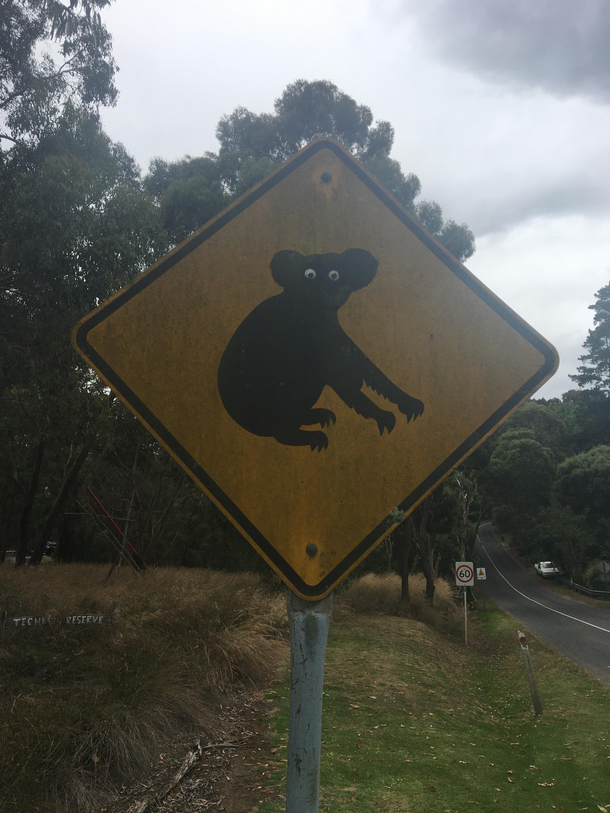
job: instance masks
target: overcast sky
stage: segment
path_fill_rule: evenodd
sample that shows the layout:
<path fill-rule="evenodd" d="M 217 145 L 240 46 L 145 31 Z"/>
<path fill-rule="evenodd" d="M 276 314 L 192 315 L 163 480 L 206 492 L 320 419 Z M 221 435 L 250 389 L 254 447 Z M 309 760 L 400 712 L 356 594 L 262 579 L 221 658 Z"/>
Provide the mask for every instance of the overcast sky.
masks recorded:
<path fill-rule="evenodd" d="M 610 1 L 606 0 L 314 0 L 299 4 L 285 0 L 224 0 L 210 4 L 197 0 L 116 0 L 103 16 L 113 37 L 120 95 L 117 107 L 103 114 L 106 130 L 135 156 L 144 171 L 154 156 L 170 160 L 218 149 L 214 130 L 220 117 L 242 105 L 256 112 L 273 112 L 273 103 L 288 83 L 301 79 L 329 79 L 361 104 L 369 105 L 375 118 L 391 121 L 397 134 L 392 156 L 421 179 L 423 199 L 437 200 L 447 217 L 468 224 L 476 234 L 477 253 L 465 264 L 490 288 L 557 347 L 562 361 L 558 373 L 537 395 L 555 397 L 574 386 L 567 375 L 575 371 L 592 319 L 593 294 L 610 280 Z"/>

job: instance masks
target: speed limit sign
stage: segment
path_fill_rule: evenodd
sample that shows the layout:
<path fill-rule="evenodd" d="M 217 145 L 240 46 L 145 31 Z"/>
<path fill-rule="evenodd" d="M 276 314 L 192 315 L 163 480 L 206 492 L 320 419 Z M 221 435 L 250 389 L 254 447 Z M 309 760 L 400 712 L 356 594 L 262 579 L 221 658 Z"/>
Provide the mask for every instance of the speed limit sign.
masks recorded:
<path fill-rule="evenodd" d="M 472 562 L 457 562 L 455 566 L 456 582 L 457 586 L 465 587 L 474 585 L 474 568 Z"/>

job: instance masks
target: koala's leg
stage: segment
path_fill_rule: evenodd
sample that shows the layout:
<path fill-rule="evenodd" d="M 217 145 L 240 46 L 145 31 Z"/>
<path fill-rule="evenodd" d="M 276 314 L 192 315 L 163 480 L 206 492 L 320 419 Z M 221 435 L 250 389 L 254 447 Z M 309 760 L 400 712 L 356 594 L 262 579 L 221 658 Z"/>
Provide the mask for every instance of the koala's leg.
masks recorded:
<path fill-rule="evenodd" d="M 393 413 L 382 409 L 373 402 L 359 389 L 343 385 L 337 386 L 332 385 L 332 387 L 345 404 L 356 411 L 356 413 L 365 418 L 375 420 L 378 426 L 380 435 L 383 435 L 385 429 L 389 434 L 394 428 L 396 421 L 395 417 Z"/>
<path fill-rule="evenodd" d="M 401 413 L 405 415 L 409 421 L 422 415 L 424 411 L 424 405 L 422 401 L 407 394 L 391 381 L 360 349 L 342 330 L 339 342 L 341 349 L 341 360 L 337 360 L 337 364 L 333 366 L 332 377 L 341 387 L 347 387 L 360 393 L 363 382 L 378 394 L 395 404 Z M 331 384 L 336 391 L 347 404 L 347 399 Z"/>
<path fill-rule="evenodd" d="M 400 412 L 406 416 L 408 421 L 415 419 L 423 414 L 424 410 L 424 405 L 422 401 L 409 395 L 403 391 L 389 379 L 374 365 L 367 359 L 367 363 L 363 367 L 363 376 L 365 383 L 381 396 L 396 404 Z"/>
<path fill-rule="evenodd" d="M 309 446 L 312 451 L 317 450 L 318 452 L 328 447 L 328 439 L 326 434 L 321 431 L 306 431 L 299 428 L 284 428 L 274 433 L 273 437 L 280 443 L 291 446 Z M 314 423 L 320 423 L 319 419 Z"/>
<path fill-rule="evenodd" d="M 308 426 L 318 424 L 323 428 L 336 423 L 336 415 L 330 410 L 322 408 L 312 408 L 303 418 L 302 425 Z"/>

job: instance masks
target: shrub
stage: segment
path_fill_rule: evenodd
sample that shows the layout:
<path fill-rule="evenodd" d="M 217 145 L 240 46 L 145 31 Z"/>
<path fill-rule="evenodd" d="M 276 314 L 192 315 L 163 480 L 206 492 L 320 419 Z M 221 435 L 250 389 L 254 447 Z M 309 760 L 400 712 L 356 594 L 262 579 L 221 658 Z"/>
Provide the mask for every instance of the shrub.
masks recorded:
<path fill-rule="evenodd" d="M 213 738 L 222 730 L 219 705 L 227 703 L 226 689 L 266 679 L 287 659 L 287 623 L 285 594 L 265 589 L 256 576 L 197 570 L 157 569 L 142 578 L 124 570 L 108 581 L 105 566 L 75 564 L 23 569 L 0 567 L 0 607 L 12 615 L 33 614 L 66 615 L 76 611 L 109 613 L 113 601 L 121 601 L 121 620 L 101 627 L 76 629 L 52 626 L 8 632 L 0 648 L 3 684 L 0 700 L 0 751 L 4 756 L 0 769 L 0 809 L 4 811 L 98 811 L 101 801 L 149 767 L 155 756 L 173 740 L 195 735 Z"/>

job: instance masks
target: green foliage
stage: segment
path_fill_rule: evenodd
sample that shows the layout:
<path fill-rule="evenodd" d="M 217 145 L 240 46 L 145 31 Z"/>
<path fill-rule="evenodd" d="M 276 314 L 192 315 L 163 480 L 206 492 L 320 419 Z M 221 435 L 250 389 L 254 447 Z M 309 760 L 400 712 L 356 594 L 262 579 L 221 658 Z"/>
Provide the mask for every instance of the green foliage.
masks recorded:
<path fill-rule="evenodd" d="M 599 446 L 579 455 L 569 458 L 558 467 L 557 472 L 556 490 L 561 504 L 569 506 L 574 512 L 585 516 L 594 524 L 604 520 L 610 520 L 610 446 Z"/>
<path fill-rule="evenodd" d="M 179 243 L 200 226 L 224 208 L 230 200 L 226 190 L 223 175 L 224 166 L 230 162 L 221 162 L 214 154 L 208 153 L 202 157 L 196 158 L 187 157 L 171 164 L 159 159 L 154 159 L 151 163 L 149 173 L 144 180 L 144 188 L 160 202 L 160 211 L 162 224 L 171 242 Z"/>
<path fill-rule="evenodd" d="M 142 192 L 138 171 L 131 157 L 103 133 L 97 116 L 69 103 L 32 146 L 15 145 L 3 158 L 0 175 L 0 318 L 3 328 L 0 338 L 0 440 L 0 468 L 6 480 L 7 506 L 0 529 L 0 550 L 16 545 L 16 527 L 31 480 L 33 451 L 44 439 L 44 454 L 39 491 L 44 498 L 33 507 L 32 527 L 40 527 L 43 515 L 48 512 L 71 465 L 83 445 L 90 443 L 104 425 L 103 416 L 108 402 L 100 381 L 76 358 L 69 339 L 77 319 L 154 261 L 168 246 L 153 201 Z"/>
<path fill-rule="evenodd" d="M 355 155 L 369 158 L 388 156 L 392 146 L 394 135 L 393 129 L 388 122 L 378 122 L 373 127 L 373 116 L 369 107 L 360 105 L 330 82 L 299 80 L 287 86 L 282 95 L 275 103 L 275 115 L 269 114 L 256 115 L 244 108 L 238 108 L 231 114 L 222 117 L 217 128 L 217 135 L 222 151 L 235 152 L 257 159 L 268 156 L 278 163 L 283 162 L 313 139 L 320 137 L 331 137 L 336 139 Z"/>
<path fill-rule="evenodd" d="M 520 407 L 502 426 L 496 436 L 498 440 L 508 432 L 519 429 L 530 430 L 535 440 L 543 446 L 551 450 L 557 462 L 562 460 L 573 450 L 573 438 L 563 422 L 561 413 L 557 414 L 542 401 L 529 400 Z"/>
<path fill-rule="evenodd" d="M 113 144 L 102 131 L 98 119 L 68 105 L 33 150 L 14 148 L 5 160 L 0 177 L 0 233 L 3 247 L 1 268 L 0 309 L 4 326 L 16 322 L 15 333 L 19 334 L 23 320 L 34 321 L 54 314 L 59 318 L 81 312 L 107 296 L 157 257 L 166 245 L 152 202 L 142 195 L 135 165 L 120 145 Z"/>
<path fill-rule="evenodd" d="M 517 429 L 504 432 L 490 459 L 489 465 L 480 478 L 480 484 L 493 506 L 494 518 L 502 530 L 512 534 L 521 542 L 526 540 L 532 522 L 540 510 L 550 504 L 555 473 L 555 462 L 552 452 L 536 440 L 533 431 L 526 429 Z"/>
<path fill-rule="evenodd" d="M 589 527 L 582 516 L 575 514 L 569 506 L 563 506 L 554 501 L 550 506 L 541 510 L 531 527 L 531 545 L 528 551 L 529 556 L 535 561 L 551 559 L 561 567 L 563 573 L 578 583 L 584 583 L 583 574 L 588 562 L 599 554 L 599 549 Z"/>
<path fill-rule="evenodd" d="M 384 155 L 361 159 L 366 169 L 380 181 L 406 209 L 412 209 L 413 203 L 420 192 L 421 184 L 417 176 L 411 173 L 405 176 L 402 171 L 399 162 Z"/>
<path fill-rule="evenodd" d="M 594 446 L 602 444 L 610 445 L 610 398 L 603 391 L 592 389 L 571 390 L 563 394 L 561 399 L 554 399 L 544 402 L 548 410 L 564 424 L 571 442 L 571 451 L 575 453 L 586 451 Z"/>
<path fill-rule="evenodd" d="M 414 206 L 413 213 L 429 232 L 434 235 L 451 254 L 461 260 L 469 258 L 474 252 L 474 235 L 466 224 L 459 225 L 452 220 L 444 221 L 441 207 L 437 203 L 428 201 L 421 201 Z"/>
<path fill-rule="evenodd" d="M 434 235 L 445 248 L 456 258 L 461 261 L 467 259 L 472 256 L 475 250 L 475 241 L 474 234 L 465 223 L 459 224 L 452 220 L 447 220 L 439 231 Z"/>
<path fill-rule="evenodd" d="M 420 182 L 414 174 L 404 175 L 398 162 L 390 157 L 394 134 L 392 126 L 386 121 L 374 122 L 370 108 L 360 105 L 330 82 L 300 80 L 287 86 L 275 103 L 274 113 L 256 114 L 242 107 L 221 118 L 216 131 L 220 146 L 218 155 L 208 153 L 200 158 L 186 158 L 172 164 L 154 159 L 144 185 L 160 201 L 164 225 L 173 242 L 177 242 L 222 209 L 229 200 L 245 192 L 314 138 L 331 136 L 344 145 L 406 208 L 411 210 L 441 243 L 460 261 L 474 254 L 474 236 L 466 225 L 444 220 L 438 204 L 426 202 L 414 206 L 414 201 L 420 191 Z"/>
<path fill-rule="evenodd" d="M 527 402 L 476 452 L 466 465 L 474 467 L 487 500 L 493 508 L 493 517 L 500 528 L 511 535 L 516 544 L 530 559 L 551 558 L 560 563 L 565 572 L 576 580 L 584 581 L 584 573 L 601 557 L 610 556 L 610 480 L 609 471 L 610 437 L 610 283 L 595 294 L 596 301 L 593 305 L 595 328 L 590 332 L 583 346 L 588 352 L 580 358 L 585 363 L 572 378 L 583 389 L 568 391 L 560 398 Z M 425 214 L 434 218 L 434 210 L 430 207 Z M 553 464 L 559 463 L 554 483 Z"/>
<path fill-rule="evenodd" d="M 479 468 L 479 482 L 488 502 L 492 506 L 494 520 L 502 531 L 511 535 L 514 542 L 530 560 L 551 559 L 558 562 L 567 575 L 583 583 L 589 563 L 610 554 L 608 543 L 610 536 L 609 480 L 607 471 L 610 434 L 610 399 L 599 390 L 571 390 L 558 399 L 530 401 L 523 405 L 482 448 L 489 456 Z M 527 437 L 538 445 L 522 443 Z M 553 477 L 551 461 L 558 464 Z"/>
<path fill-rule="evenodd" d="M 581 387 L 592 387 L 603 392 L 610 398 L 610 283 L 603 287 L 595 294 L 596 302 L 588 307 L 594 311 L 594 328 L 590 330 L 583 346 L 587 352 L 579 358 L 584 364 L 578 368 L 578 374 L 569 376 Z"/>
<path fill-rule="evenodd" d="M 0 141 L 22 144 L 35 142 L 58 114 L 67 98 L 93 109 L 100 105 L 114 104 L 117 94 L 114 79 L 116 67 L 111 54 L 111 37 L 101 21 L 99 10 L 109 5 L 110 0 L 71 0 L 67 5 L 59 0 L 3 0 L 0 6 L 0 109 L 3 115 L 3 129 L 0 133 Z"/>

